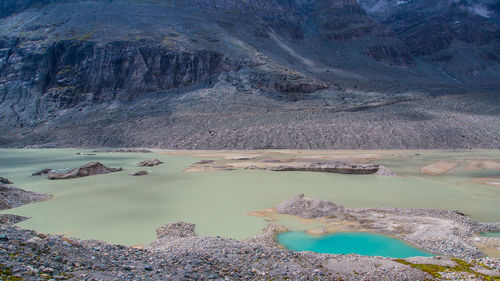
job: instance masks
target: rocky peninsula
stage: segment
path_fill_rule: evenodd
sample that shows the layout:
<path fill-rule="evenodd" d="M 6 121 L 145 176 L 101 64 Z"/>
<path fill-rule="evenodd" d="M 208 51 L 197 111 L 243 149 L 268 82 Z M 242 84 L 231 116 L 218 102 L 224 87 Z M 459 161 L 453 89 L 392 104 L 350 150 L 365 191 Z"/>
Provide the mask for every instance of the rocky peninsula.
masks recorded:
<path fill-rule="evenodd" d="M 488 238 L 480 238 L 475 234 L 483 232 L 493 232 L 500 231 L 500 223 L 482 223 L 471 219 L 458 211 L 424 209 L 380 208 L 368 208 L 352 209 L 327 201 L 308 198 L 303 194 L 299 194 L 276 206 L 277 213 L 292 215 L 308 219 L 318 219 L 326 225 L 320 229 L 312 232 L 327 233 L 329 229 L 336 231 L 369 231 L 397 237 L 430 252 L 440 255 L 464 258 L 471 258 L 484 256 L 480 249 L 482 243 Z"/>

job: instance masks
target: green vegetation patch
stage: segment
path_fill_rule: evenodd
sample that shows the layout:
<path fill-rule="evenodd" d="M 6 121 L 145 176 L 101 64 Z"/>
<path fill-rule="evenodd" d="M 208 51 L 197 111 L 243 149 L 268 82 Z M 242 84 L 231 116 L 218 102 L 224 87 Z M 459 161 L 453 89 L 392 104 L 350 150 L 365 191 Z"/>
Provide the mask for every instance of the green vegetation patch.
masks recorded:
<path fill-rule="evenodd" d="M 495 281 L 500 280 L 500 277 L 486 275 L 478 272 L 472 269 L 473 265 L 459 259 L 453 258 L 451 259 L 458 264 L 454 267 L 447 266 L 443 266 L 430 264 L 414 264 L 402 259 L 396 259 L 395 261 L 405 265 L 407 265 L 425 272 L 435 278 L 442 278 L 440 272 L 460 272 L 467 273 L 475 275 L 478 279 L 482 280 L 491 281 Z"/>
<path fill-rule="evenodd" d="M 23 280 L 21 277 L 13 276 L 11 272 L 10 268 L 9 268 L 2 264 L 0 264 L 0 280 L 9 281 L 14 281 Z"/>

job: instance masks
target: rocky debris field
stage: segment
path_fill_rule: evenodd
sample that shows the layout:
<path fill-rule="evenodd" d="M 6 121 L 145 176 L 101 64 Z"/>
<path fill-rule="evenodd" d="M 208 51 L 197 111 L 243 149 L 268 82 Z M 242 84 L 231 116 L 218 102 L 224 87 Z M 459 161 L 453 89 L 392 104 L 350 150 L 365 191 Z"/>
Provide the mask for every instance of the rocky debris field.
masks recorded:
<path fill-rule="evenodd" d="M 259 234 L 244 241 L 218 237 L 202 237 L 196 235 L 196 225 L 185 222 L 174 222 L 159 227 L 156 231 L 158 240 L 139 248 L 109 244 L 100 241 L 75 239 L 58 235 L 48 235 L 18 228 L 12 225 L 28 218 L 5 214 L 0 215 L 0 280 L 223 280 L 403 280 L 497 280 L 500 275 L 500 258 L 484 258 L 475 244 L 477 232 L 500 230 L 500 223 L 479 223 L 456 211 L 386 208 L 351 209 L 328 201 L 306 198 L 302 193 L 278 205 L 275 209 L 282 214 L 289 214 L 305 218 L 316 218 L 325 223 L 325 229 L 332 227 L 355 231 L 371 231 L 398 237 L 419 247 L 444 256 L 397 259 L 354 255 L 338 255 L 288 251 L 276 243 L 276 234 L 288 231 L 286 227 L 276 224 L 270 224 Z M 22 190 L 12 186 L 1 184 L 0 191 L 2 208 L 6 209 L 41 200 L 48 200 L 51 196 Z"/>
<path fill-rule="evenodd" d="M 334 227 L 352 231 L 371 231 L 398 237 L 432 253 L 449 256 L 463 258 L 480 257 L 484 255 L 475 245 L 476 233 L 485 232 L 500 231 L 500 223 L 483 223 L 475 221 L 456 211 L 424 209 L 377 208 L 353 209 L 344 207 L 328 201 L 307 198 L 302 193 L 276 206 L 277 213 L 294 215 L 304 218 L 318 218 L 325 222 L 327 227 Z"/>
<path fill-rule="evenodd" d="M 388 258 L 351 255 L 333 255 L 308 252 L 295 252 L 265 244 L 276 232 L 287 231 L 280 225 L 270 225 L 263 233 L 245 241 L 240 241 L 217 237 L 201 237 L 194 235 L 191 230 L 195 225 L 179 222 L 164 226 L 159 239 L 141 249 L 116 245 L 90 240 L 80 240 L 58 236 L 42 234 L 6 225 L 0 225 L 0 277 L 5 279 L 18 277 L 28 280 L 53 279 L 58 280 L 201 280 L 441 280 L 446 277 L 456 278 L 463 275 L 468 275 L 474 280 L 492 280 L 481 278 L 499 275 L 500 260 L 488 258 L 460 260 L 443 257 L 437 257 L 400 260 Z M 184 235 L 187 229 L 190 235 Z"/>
<path fill-rule="evenodd" d="M 1 214 L 0 217 L 0 225 L 13 225 L 17 223 L 21 222 L 27 219 L 29 219 L 28 218 L 21 216 L 9 214 Z"/>
<path fill-rule="evenodd" d="M 265 228 L 262 233 L 244 241 L 217 237 L 201 237 L 196 235 L 194 224 L 183 222 L 170 223 L 156 229 L 158 240 L 146 245 L 141 249 L 118 245 L 113 245 L 93 240 L 81 240 L 60 236 L 43 234 L 17 228 L 11 225 L 26 218 L 4 214 L 0 220 L 0 279 L 7 280 L 205 280 L 422 280 L 441 279 L 445 277 L 456 278 L 466 275 L 478 279 L 499 275 L 500 259 L 475 259 L 470 257 L 466 260 L 444 258 L 426 258 L 402 260 L 354 255 L 334 255 L 309 252 L 294 252 L 279 247 L 276 243 L 275 234 L 288 230 L 284 226 L 272 224 Z M 287 212 L 292 209 L 294 214 L 305 217 L 315 217 L 350 212 L 348 209 L 330 202 L 304 198 L 302 194 L 282 203 L 277 209 Z M 495 230 L 498 225 L 494 224 L 488 225 L 480 224 L 455 213 L 446 211 L 434 211 L 428 217 L 460 220 L 461 223 L 477 230 Z M 409 217 L 427 214 L 425 210 L 416 210 L 383 209 L 388 219 L 381 219 L 381 226 L 396 213 Z M 373 212 L 368 209 L 360 209 L 357 214 Z M 321 211 L 310 213 L 314 209 Z"/>
<path fill-rule="evenodd" d="M 0 4 L 0 119 L 0 147 L 147 147 L 201 149 L 318 148 L 324 149 L 421 148 L 500 148 L 499 114 L 500 32 L 498 5 L 492 0 L 470 6 L 464 7 L 448 0 L 395 1 L 297 0 L 198 0 L 182 1 L 122 0 L 104 1 L 2 0 Z M 392 13 L 379 15 L 376 11 L 384 7 L 383 3 L 390 3 Z M 482 10 L 483 16 L 475 14 L 475 10 Z"/>
<path fill-rule="evenodd" d="M 44 194 L 28 191 L 23 190 L 13 186 L 9 185 L 0 184 L 0 210 L 8 209 L 18 207 L 22 205 L 37 202 L 48 200 L 53 196 Z"/>
<path fill-rule="evenodd" d="M 122 171 L 122 168 L 111 168 L 105 166 L 99 162 L 91 162 L 76 169 L 71 170 L 67 172 L 60 172 L 56 170 L 50 170 L 48 173 L 48 179 L 53 180 L 70 179 L 84 177 L 101 174 L 106 174 L 114 172 Z"/>

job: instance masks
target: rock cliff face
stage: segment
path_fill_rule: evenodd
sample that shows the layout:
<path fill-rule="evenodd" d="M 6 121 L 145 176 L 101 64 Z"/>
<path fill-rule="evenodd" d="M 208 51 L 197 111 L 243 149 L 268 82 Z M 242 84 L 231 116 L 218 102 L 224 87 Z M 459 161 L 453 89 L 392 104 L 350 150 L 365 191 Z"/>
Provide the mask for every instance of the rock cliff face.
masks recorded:
<path fill-rule="evenodd" d="M 427 0 L 409 1 L 363 0 L 359 0 L 360 4 L 374 17 L 384 24 L 392 27 L 397 35 L 408 47 L 409 52 L 414 56 L 423 57 L 427 60 L 441 65 L 444 70 L 459 81 L 467 80 L 464 76 L 477 76 L 485 66 L 498 63 L 497 52 L 500 39 L 500 31 L 499 27 L 500 17 L 498 6 L 495 1 L 481 0 L 453 1 L 444 0 L 434 1 Z M 462 64 L 463 68 L 459 71 L 455 68 L 457 64 Z M 464 73 L 467 68 L 468 72 Z"/>
<path fill-rule="evenodd" d="M 251 148 L 282 147 L 267 139 L 287 127 L 286 123 L 312 128 L 308 123 L 319 124 L 312 135 L 300 129 L 292 139 L 309 134 L 313 140 L 324 134 L 326 124 L 334 120 L 342 127 L 362 123 L 367 115 L 357 114 L 351 118 L 337 112 L 354 112 L 386 106 L 399 117 L 402 109 L 394 104 L 427 98 L 431 95 L 491 91 L 499 87 L 500 59 L 496 56 L 499 44 L 498 7 L 489 3 L 487 15 L 470 16 L 471 9 L 459 7 L 442 8 L 443 3 L 433 4 L 425 0 L 394 6 L 389 2 L 361 0 L 299 0 L 277 1 L 251 0 L 125 1 L 8 0 L 0 4 L 0 146 L 48 145 L 91 146 L 151 146 L 195 148 L 185 137 L 197 135 L 199 148 L 234 148 L 241 135 L 253 134 L 259 141 L 237 147 Z M 306 141 L 305 147 L 340 148 L 339 139 L 329 137 L 329 141 Z M 437 141 L 442 129 L 421 123 Z M 472 140 L 457 142 L 451 139 L 447 142 L 453 147 L 469 147 Z M 281 139 L 284 147 L 298 147 L 296 141 Z M 397 117 L 403 129 L 408 131 L 406 118 Z M 393 147 L 386 139 L 374 147 Z M 410 147 L 407 140 L 397 141 L 402 147 Z M 384 117 L 384 125 L 398 126 Z M 419 112 L 424 120 L 433 114 Z M 496 131 L 489 125 L 479 125 L 489 131 Z M 203 140 L 206 133 L 215 141 Z M 405 138 L 403 133 L 389 138 Z M 243 124 L 235 124 L 239 120 L 248 120 Z M 410 11 L 421 8 L 414 16 Z M 434 141 L 422 146 L 433 147 Z M 223 140 L 222 133 L 231 141 Z"/>

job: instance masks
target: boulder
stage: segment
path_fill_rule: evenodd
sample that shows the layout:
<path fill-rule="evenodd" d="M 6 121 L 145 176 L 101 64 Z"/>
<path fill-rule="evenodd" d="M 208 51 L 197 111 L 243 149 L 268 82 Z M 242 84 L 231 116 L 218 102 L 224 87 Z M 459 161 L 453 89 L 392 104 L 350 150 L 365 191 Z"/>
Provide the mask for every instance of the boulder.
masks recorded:
<path fill-rule="evenodd" d="M 195 224 L 184 222 L 173 222 L 175 223 L 171 223 L 158 227 L 156 230 L 156 232 L 158 239 L 166 237 L 178 237 L 176 238 L 191 237 L 196 236 L 195 231 Z"/>
<path fill-rule="evenodd" d="M 293 215 L 308 219 L 313 218 L 333 216 L 339 213 L 344 213 L 345 208 L 332 202 L 323 200 L 306 198 L 303 194 L 298 194 L 287 200 L 279 204 L 276 208 L 279 214 L 286 214 Z"/>
<path fill-rule="evenodd" d="M 99 162 L 91 162 L 79 168 L 74 169 L 64 173 L 59 173 L 55 170 L 51 170 L 48 174 L 48 179 L 55 180 L 64 179 L 68 179 L 84 177 L 96 175 L 101 174 L 106 174 L 114 172 L 122 171 L 122 168 L 110 168 L 105 166 Z"/>
<path fill-rule="evenodd" d="M 32 176 L 38 176 L 47 174 L 52 170 L 54 169 L 47 168 L 45 169 L 43 169 L 36 172 L 32 173 Z"/>
<path fill-rule="evenodd" d="M 216 162 L 215 160 L 202 160 L 200 161 L 193 164 L 195 164 L 199 165 L 208 164 L 212 164 Z"/>
<path fill-rule="evenodd" d="M 12 182 L 6 178 L 0 177 L 0 183 L 3 184 L 13 184 L 13 182 Z"/>
<path fill-rule="evenodd" d="M 139 166 L 143 167 L 150 166 L 154 166 L 158 165 L 163 164 L 163 162 L 157 159 L 149 159 L 144 161 L 143 161 L 139 163 Z"/>
<path fill-rule="evenodd" d="M 144 170 L 143 170 L 136 172 L 128 175 L 132 176 L 141 176 L 148 175 L 148 172 Z"/>
<path fill-rule="evenodd" d="M 304 171 L 325 172 L 345 174 L 372 174 L 376 173 L 379 169 L 379 165 L 373 164 L 364 164 L 346 163 L 338 161 L 329 161 L 331 162 L 316 163 L 306 164 L 303 166 L 292 166 L 282 165 L 275 167 L 270 168 L 270 170 L 275 171 Z"/>
<path fill-rule="evenodd" d="M 397 174 L 391 170 L 384 166 L 379 166 L 379 168 L 377 172 L 375 173 L 376 175 L 389 176 L 397 176 Z"/>

